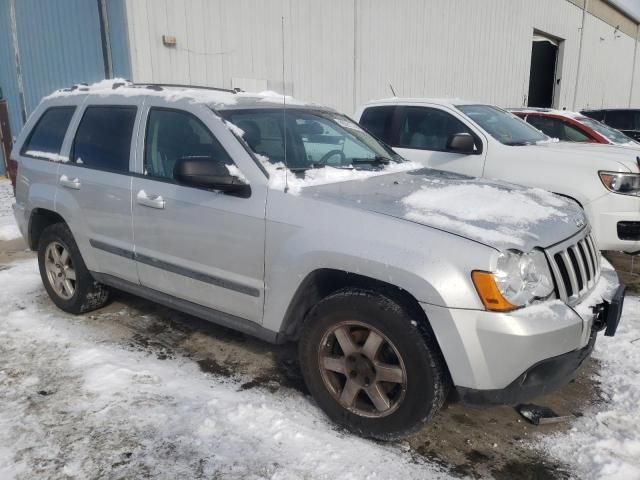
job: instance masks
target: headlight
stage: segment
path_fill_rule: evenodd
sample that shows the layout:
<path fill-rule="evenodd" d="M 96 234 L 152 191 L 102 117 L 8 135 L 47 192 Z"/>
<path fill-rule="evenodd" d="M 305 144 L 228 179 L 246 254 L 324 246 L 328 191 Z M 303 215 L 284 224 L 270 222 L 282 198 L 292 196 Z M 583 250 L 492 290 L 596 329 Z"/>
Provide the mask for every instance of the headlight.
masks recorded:
<path fill-rule="evenodd" d="M 554 289 L 552 277 L 544 253 L 538 250 L 527 253 L 516 251 L 508 251 L 500 253 L 495 271 L 491 272 L 474 271 L 471 276 L 484 305 L 488 310 L 501 311 L 508 311 L 528 304 L 535 299 L 544 299 L 553 293 Z"/>
<path fill-rule="evenodd" d="M 606 171 L 600 171 L 599 175 L 602 182 L 607 189 L 615 193 L 640 196 L 640 174 L 612 172 Z"/>

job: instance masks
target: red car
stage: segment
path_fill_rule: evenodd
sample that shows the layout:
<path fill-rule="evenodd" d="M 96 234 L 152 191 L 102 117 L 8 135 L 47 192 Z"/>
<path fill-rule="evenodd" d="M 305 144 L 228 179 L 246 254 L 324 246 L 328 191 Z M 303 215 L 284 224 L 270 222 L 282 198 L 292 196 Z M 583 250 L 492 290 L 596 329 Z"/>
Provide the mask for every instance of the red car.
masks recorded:
<path fill-rule="evenodd" d="M 552 138 L 556 138 L 561 141 L 597 143 L 631 146 L 640 148 L 640 144 L 631 138 L 619 131 L 598 121 L 579 113 L 569 111 L 537 108 L 524 108 L 520 109 L 510 109 L 511 112 Z"/>

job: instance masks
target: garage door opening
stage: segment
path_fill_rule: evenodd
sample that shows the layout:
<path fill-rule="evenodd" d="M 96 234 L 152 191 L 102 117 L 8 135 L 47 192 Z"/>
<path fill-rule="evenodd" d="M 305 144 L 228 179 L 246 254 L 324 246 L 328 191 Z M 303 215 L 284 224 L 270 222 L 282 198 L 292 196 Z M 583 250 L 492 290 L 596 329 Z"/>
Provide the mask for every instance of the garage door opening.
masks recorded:
<path fill-rule="evenodd" d="M 538 107 L 549 108 L 554 106 L 554 91 L 556 84 L 556 71 L 558 60 L 559 42 L 551 38 L 535 33 L 533 37 L 530 72 L 528 98 L 527 105 L 531 107 Z"/>

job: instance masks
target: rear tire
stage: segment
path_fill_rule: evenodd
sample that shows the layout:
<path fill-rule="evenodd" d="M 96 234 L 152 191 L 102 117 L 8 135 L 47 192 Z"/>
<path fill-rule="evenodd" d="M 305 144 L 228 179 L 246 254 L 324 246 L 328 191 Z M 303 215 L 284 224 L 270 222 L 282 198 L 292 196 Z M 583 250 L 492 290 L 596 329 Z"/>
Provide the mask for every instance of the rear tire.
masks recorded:
<path fill-rule="evenodd" d="M 46 290 L 52 300 L 60 309 L 73 314 L 79 314 L 100 308 L 108 302 L 109 294 L 107 287 L 95 281 L 86 266 L 71 232 L 65 223 L 56 223 L 45 228 L 40 237 L 38 245 L 38 259 L 40 274 Z"/>
<path fill-rule="evenodd" d="M 299 345 L 299 356 L 301 368 L 307 386 L 319 405 L 333 421 L 360 435 L 384 440 L 402 437 L 419 429 L 435 415 L 444 402 L 448 392 L 449 382 L 444 360 L 431 330 L 420 325 L 421 319 L 412 320 L 406 309 L 392 299 L 377 292 L 359 289 L 344 289 L 321 300 L 308 314 Z"/>

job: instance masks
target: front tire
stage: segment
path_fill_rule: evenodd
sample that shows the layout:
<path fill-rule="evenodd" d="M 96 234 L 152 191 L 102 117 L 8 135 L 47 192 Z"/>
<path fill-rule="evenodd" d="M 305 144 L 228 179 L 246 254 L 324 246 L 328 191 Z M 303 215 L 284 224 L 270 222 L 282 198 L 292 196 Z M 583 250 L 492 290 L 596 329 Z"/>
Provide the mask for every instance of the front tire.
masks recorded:
<path fill-rule="evenodd" d="M 47 227 L 42 233 L 38 245 L 38 259 L 40 274 L 46 290 L 53 302 L 61 309 L 69 313 L 76 314 L 84 313 L 104 306 L 108 302 L 109 292 L 107 287 L 95 281 L 86 267 L 72 234 L 67 225 L 63 223 L 57 223 Z"/>
<path fill-rule="evenodd" d="M 319 405 L 333 421 L 360 435 L 381 439 L 399 438 L 417 430 L 432 418 L 444 403 L 449 384 L 444 361 L 430 329 L 420 327 L 400 304 L 388 297 L 372 291 L 357 289 L 345 289 L 326 297 L 309 312 L 299 345 L 299 355 L 302 372 L 307 386 Z"/>

